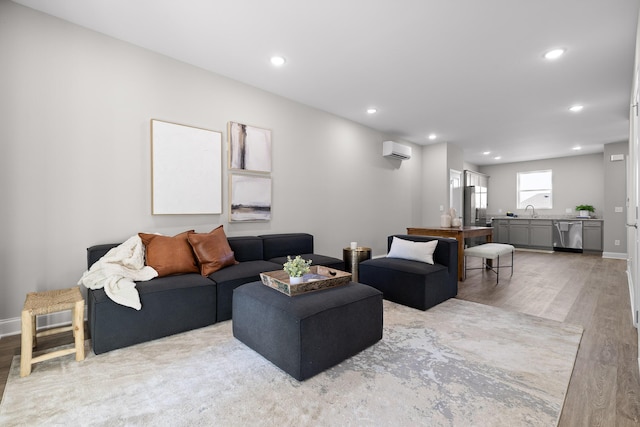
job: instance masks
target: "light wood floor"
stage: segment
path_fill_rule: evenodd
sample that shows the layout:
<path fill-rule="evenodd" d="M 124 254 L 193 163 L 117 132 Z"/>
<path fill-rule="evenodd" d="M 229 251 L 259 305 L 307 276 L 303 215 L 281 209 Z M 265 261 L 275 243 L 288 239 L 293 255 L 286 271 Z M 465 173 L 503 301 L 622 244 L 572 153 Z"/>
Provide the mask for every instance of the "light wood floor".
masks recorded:
<path fill-rule="evenodd" d="M 584 331 L 559 424 L 563 427 L 574 426 L 591 426 L 616 427 L 640 425 L 640 379 L 638 368 L 637 330 L 633 328 L 626 271 L 626 261 L 621 260 L 603 259 L 598 255 L 577 254 L 556 252 L 551 254 L 520 251 L 516 251 L 513 277 L 509 277 L 510 272 L 508 268 L 501 270 L 500 284 L 495 286 L 495 274 L 481 270 L 470 271 L 466 281 L 459 283 L 458 298 L 583 326 Z M 479 259 L 469 258 L 471 266 L 480 266 Z"/>
<path fill-rule="evenodd" d="M 516 251 L 514 276 L 510 278 L 508 269 L 502 270 L 500 285 L 496 286 L 494 273 L 477 270 L 469 272 L 467 280 L 459 283 L 458 298 L 565 322 L 581 325 L 585 329 L 576 361 L 559 426 L 614 426 L 619 427 L 640 425 L 640 377 L 638 371 L 637 330 L 632 326 L 625 261 L 604 259 L 596 255 L 561 253 L 550 254 Z M 3 393 L 12 357 L 19 354 L 20 342 L 19 335 L 0 339 L 0 393 Z M 48 348 L 72 341 L 71 333 L 42 338 L 39 348 Z M 474 263 L 480 260 L 470 259 Z"/>

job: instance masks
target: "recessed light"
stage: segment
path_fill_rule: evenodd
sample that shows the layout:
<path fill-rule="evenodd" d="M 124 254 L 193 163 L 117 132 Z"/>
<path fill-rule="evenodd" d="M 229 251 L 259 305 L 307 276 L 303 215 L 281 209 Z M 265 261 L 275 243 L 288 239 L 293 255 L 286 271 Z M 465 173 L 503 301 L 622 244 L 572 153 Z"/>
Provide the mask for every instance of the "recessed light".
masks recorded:
<path fill-rule="evenodd" d="M 500 160 L 501 158 L 501 156 L 497 156 L 492 159 L 496 160 Z"/>
<path fill-rule="evenodd" d="M 274 56 L 270 58 L 270 62 L 275 66 L 281 66 L 285 64 L 286 60 L 284 57 L 280 56 Z"/>
<path fill-rule="evenodd" d="M 490 151 L 486 151 L 481 154 L 486 155 L 488 155 L 492 153 Z"/>
<path fill-rule="evenodd" d="M 574 105 L 569 108 L 570 111 L 576 113 L 574 112 L 579 112 L 583 110 L 584 106 L 580 105 Z"/>
<path fill-rule="evenodd" d="M 580 146 L 576 146 L 572 148 L 573 150 L 578 151 L 582 149 L 582 147 Z"/>
<path fill-rule="evenodd" d="M 428 139 L 431 140 L 435 140 L 437 137 L 437 135 L 432 133 L 433 134 L 428 135 Z"/>
<path fill-rule="evenodd" d="M 560 58 L 566 51 L 567 50 L 560 48 L 556 48 L 558 49 L 553 49 L 549 51 L 548 51 L 544 54 L 544 58 L 548 60 L 554 60 Z"/>
<path fill-rule="evenodd" d="M 377 111 L 377 109 L 375 108 L 369 108 L 365 111 L 369 114 L 375 114 Z"/>

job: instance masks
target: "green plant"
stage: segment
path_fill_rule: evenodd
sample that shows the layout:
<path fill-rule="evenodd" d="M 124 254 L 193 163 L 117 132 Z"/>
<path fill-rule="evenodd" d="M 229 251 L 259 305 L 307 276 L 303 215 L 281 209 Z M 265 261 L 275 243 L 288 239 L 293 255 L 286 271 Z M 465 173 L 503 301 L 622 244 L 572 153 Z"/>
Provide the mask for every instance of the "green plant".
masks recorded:
<path fill-rule="evenodd" d="M 575 207 L 576 211 L 584 211 L 595 212 L 595 208 L 591 205 L 587 205 L 585 204 L 583 205 L 579 205 Z"/>
<path fill-rule="evenodd" d="M 306 260 L 302 259 L 300 254 L 293 259 L 289 256 L 287 256 L 287 262 L 284 264 L 283 269 L 290 277 L 301 277 L 310 271 L 310 266 L 313 260 Z"/>

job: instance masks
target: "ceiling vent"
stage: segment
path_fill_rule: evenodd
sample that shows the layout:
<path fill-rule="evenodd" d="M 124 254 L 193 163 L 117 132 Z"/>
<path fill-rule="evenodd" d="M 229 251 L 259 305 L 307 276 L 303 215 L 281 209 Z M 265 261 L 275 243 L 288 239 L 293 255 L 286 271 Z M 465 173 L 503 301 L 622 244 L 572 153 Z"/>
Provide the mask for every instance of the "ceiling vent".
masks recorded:
<path fill-rule="evenodd" d="M 402 160 L 406 160 L 411 158 L 412 148 L 408 146 L 397 143 L 393 141 L 383 141 L 383 156 Z"/>

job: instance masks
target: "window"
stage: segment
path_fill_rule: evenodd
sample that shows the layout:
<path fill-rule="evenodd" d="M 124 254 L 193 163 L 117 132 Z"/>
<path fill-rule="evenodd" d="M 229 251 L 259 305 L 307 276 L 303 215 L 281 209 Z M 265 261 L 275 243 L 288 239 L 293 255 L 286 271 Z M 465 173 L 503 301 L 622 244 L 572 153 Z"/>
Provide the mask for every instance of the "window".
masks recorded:
<path fill-rule="evenodd" d="M 527 205 L 532 205 L 536 209 L 552 209 L 552 170 L 544 170 L 542 171 L 517 172 L 517 205 L 518 209 L 525 209 Z"/>

